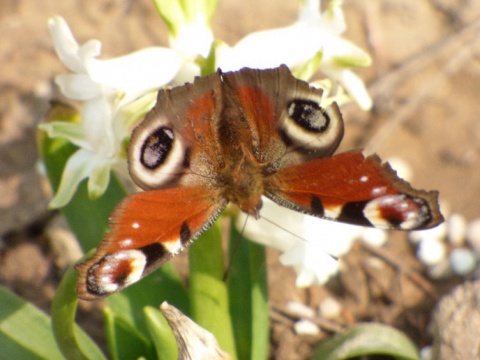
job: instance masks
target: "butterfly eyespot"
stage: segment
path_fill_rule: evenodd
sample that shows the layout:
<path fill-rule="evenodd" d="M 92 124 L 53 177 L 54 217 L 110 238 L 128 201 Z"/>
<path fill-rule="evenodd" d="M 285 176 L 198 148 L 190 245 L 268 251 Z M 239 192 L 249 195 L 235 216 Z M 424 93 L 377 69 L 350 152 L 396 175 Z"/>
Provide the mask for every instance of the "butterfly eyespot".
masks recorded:
<path fill-rule="evenodd" d="M 285 143 L 299 151 L 308 152 L 315 152 L 321 154 L 330 154 L 339 144 L 343 136 L 343 122 L 337 105 L 333 104 L 325 109 L 320 106 L 321 95 L 310 94 L 309 98 L 305 99 L 299 98 L 294 99 L 287 103 L 284 115 L 280 123 L 280 133 Z"/>
<path fill-rule="evenodd" d="M 328 116 L 320 106 L 317 102 L 311 100 L 295 99 L 288 104 L 287 108 L 287 112 L 290 118 L 307 131 L 318 133 L 325 131 L 329 124 L 330 120 Z"/>
<path fill-rule="evenodd" d="M 148 137 L 141 148 L 140 161 L 145 167 L 152 170 L 157 168 L 163 164 L 171 151 L 172 146 L 174 141 L 174 136 L 173 132 L 170 128 L 166 127 L 162 127 L 158 129 Z"/>
<path fill-rule="evenodd" d="M 185 166 L 185 159 L 188 157 L 189 149 L 184 147 L 182 138 L 176 133 L 168 123 L 162 121 L 162 119 L 155 118 L 151 123 L 136 128 L 133 132 L 129 147 L 129 167 L 130 173 L 136 184 L 144 189 L 150 189 L 159 188 L 175 178 L 176 175 L 180 173 Z"/>

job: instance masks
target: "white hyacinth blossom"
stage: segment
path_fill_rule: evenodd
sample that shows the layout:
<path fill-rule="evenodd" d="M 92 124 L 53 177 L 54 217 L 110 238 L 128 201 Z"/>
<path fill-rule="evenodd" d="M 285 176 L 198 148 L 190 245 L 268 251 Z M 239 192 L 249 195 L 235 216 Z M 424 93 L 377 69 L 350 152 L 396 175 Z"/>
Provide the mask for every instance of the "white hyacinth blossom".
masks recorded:
<path fill-rule="evenodd" d="M 303 75 L 305 67 L 311 62 L 320 59 L 317 68 L 332 80 L 338 82 L 357 103 L 363 109 L 367 110 L 371 108 L 372 102 L 361 79 L 351 71 L 351 69 L 370 65 L 371 59 L 367 53 L 349 41 L 341 37 L 346 28 L 345 22 L 341 5 L 342 1 L 335 0 L 329 2 L 325 12 L 320 12 L 321 0 L 305 0 L 299 11 L 298 20 L 290 26 L 251 33 L 242 39 L 233 47 L 223 44 L 217 48 L 217 66 L 224 71 L 237 70 L 243 67 L 260 68 L 272 68 L 284 64 L 290 67 L 296 75 Z M 307 72 L 306 78 L 302 78 L 307 81 L 313 73 Z"/>
<path fill-rule="evenodd" d="M 122 142 L 130 133 L 134 124 L 124 111 L 128 105 L 141 96 L 170 82 L 177 75 L 182 64 L 182 57 L 172 49 L 157 47 L 147 48 L 125 56 L 107 60 L 95 59 L 100 55 L 101 43 L 96 40 L 90 40 L 82 45 L 78 44 L 64 19 L 58 16 L 49 19 L 49 26 L 57 55 L 72 73 L 59 75 L 54 80 L 66 98 L 82 102 L 80 123 L 55 121 L 39 126 L 51 137 L 63 137 L 80 148 L 67 160 L 58 191 L 50 203 L 50 207 L 55 208 L 61 207 L 68 203 L 82 180 L 88 178 L 88 194 L 93 199 L 97 198 L 105 192 L 109 182 L 111 169 L 117 167 L 121 170 L 125 165 L 121 147 Z M 150 97 L 150 101 L 142 105 L 145 109 L 153 105 L 154 97 Z"/>
<path fill-rule="evenodd" d="M 330 277 L 338 272 L 339 266 L 337 258 L 347 253 L 355 240 L 360 239 L 376 245 L 382 245 L 386 240 L 386 233 L 382 230 L 352 225 L 321 219 L 311 216 L 305 215 L 278 205 L 266 198 L 262 198 L 263 204 L 260 214 L 262 218 L 258 220 L 248 219 L 244 232 L 246 237 L 266 246 L 271 246 L 281 252 L 280 261 L 284 266 L 292 266 L 297 274 L 296 286 L 305 287 L 315 284 L 325 284 Z M 237 220 L 238 229 L 244 224 L 246 215 L 242 213 Z"/>

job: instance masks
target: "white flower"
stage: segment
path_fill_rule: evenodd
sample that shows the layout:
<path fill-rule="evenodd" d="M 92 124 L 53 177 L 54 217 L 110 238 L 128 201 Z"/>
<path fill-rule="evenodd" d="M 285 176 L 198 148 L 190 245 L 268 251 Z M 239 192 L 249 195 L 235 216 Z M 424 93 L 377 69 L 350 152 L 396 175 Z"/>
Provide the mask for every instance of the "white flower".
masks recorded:
<path fill-rule="evenodd" d="M 211 19 L 216 9 L 217 1 L 207 0 L 183 1 L 185 0 L 154 0 L 158 12 L 167 25 L 169 32 L 169 46 L 181 56 L 183 60 L 181 69 L 175 79 L 175 83 L 181 85 L 186 82 L 190 82 L 194 76 L 198 76 L 202 73 L 200 63 L 209 57 L 214 37 L 210 27 Z"/>
<path fill-rule="evenodd" d="M 272 68 L 284 63 L 291 68 L 297 76 L 301 75 L 306 76 L 305 81 L 314 73 L 310 71 L 305 73 L 305 69 L 311 61 L 320 61 L 318 65 L 321 71 L 332 79 L 338 81 L 347 91 L 352 98 L 364 109 L 369 109 L 372 104 L 371 100 L 362 82 L 350 69 L 361 66 L 368 66 L 371 62 L 369 55 L 349 41 L 344 39 L 340 35 L 345 31 L 346 26 L 341 8 L 341 1 L 330 1 L 327 9 L 324 13 L 320 13 L 320 0 L 306 0 L 300 10 L 298 20 L 290 26 L 252 33 L 241 40 L 233 47 L 229 47 L 225 44 L 218 46 L 216 55 L 218 67 L 225 71 L 236 70 L 242 67 L 263 68 Z M 316 71 L 318 66 L 314 66 Z"/>
<path fill-rule="evenodd" d="M 354 240 L 372 235 L 372 230 L 378 244 L 380 235 L 385 233 L 377 229 L 366 229 L 362 227 L 324 220 L 312 216 L 308 216 L 279 206 L 266 198 L 262 198 L 263 202 L 260 220 L 256 221 L 249 219 L 245 228 L 245 236 L 250 239 L 261 244 L 274 247 L 283 253 L 280 258 L 281 264 L 292 266 L 297 274 L 296 286 L 305 287 L 316 283 L 323 284 L 339 270 L 339 262 L 335 259 L 348 252 Z M 245 220 L 245 214 L 241 214 L 237 219 L 237 225 L 240 229 Z"/>
<path fill-rule="evenodd" d="M 170 82 L 179 71 L 182 61 L 176 51 L 163 48 L 149 48 L 124 56 L 108 60 L 94 59 L 100 54 L 101 44 L 96 40 L 91 40 L 79 47 L 64 19 L 60 17 L 53 17 L 48 21 L 56 52 L 62 61 L 73 73 L 58 75 L 55 80 L 64 95 L 73 100 L 83 101 L 81 112 L 81 121 L 77 124 L 57 120 L 40 126 L 51 137 L 63 137 L 80 148 L 67 160 L 58 191 L 49 205 L 54 208 L 64 206 L 72 197 L 81 181 L 88 177 L 88 188 L 89 196 L 94 199 L 102 195 L 108 186 L 112 167 L 125 167 L 125 160 L 121 156 L 121 143 L 130 132 L 133 125 L 132 118 L 127 116 L 124 110 L 126 105 L 149 91 L 160 87 Z M 139 100 L 145 109 L 153 105 L 154 98 Z"/>
<path fill-rule="evenodd" d="M 287 209 L 278 205 L 266 198 L 262 198 L 263 206 L 260 214 L 262 218 L 257 221 L 249 219 L 245 228 L 245 236 L 250 239 L 261 244 L 275 248 L 283 253 L 280 257 L 280 262 L 286 266 L 292 266 L 297 273 L 296 286 L 301 287 L 306 287 L 315 283 L 320 284 L 326 283 L 330 277 L 339 271 L 339 263 L 336 259 L 348 252 L 356 239 L 361 239 L 373 245 L 380 246 L 386 241 L 386 232 L 382 230 L 346 224 L 332 221 L 324 220 Z M 237 227 L 241 228 L 245 220 L 246 214 L 241 214 L 237 219 Z"/>

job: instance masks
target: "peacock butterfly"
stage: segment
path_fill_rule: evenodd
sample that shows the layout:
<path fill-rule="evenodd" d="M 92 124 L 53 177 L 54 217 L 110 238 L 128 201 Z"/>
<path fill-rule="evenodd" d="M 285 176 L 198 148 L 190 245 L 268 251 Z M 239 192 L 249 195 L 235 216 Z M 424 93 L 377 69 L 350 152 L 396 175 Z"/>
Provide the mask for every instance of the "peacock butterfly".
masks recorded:
<path fill-rule="evenodd" d="M 129 169 L 134 182 L 146 191 L 128 196 L 115 209 L 110 220 L 111 229 L 92 258 L 76 267 L 80 274 L 77 289 L 80 298 L 90 300 L 110 295 L 137 281 L 159 267 L 194 241 L 216 220 L 229 202 L 234 203 L 244 212 L 258 219 L 262 204 L 262 195 L 287 208 L 326 219 L 385 229 L 418 230 L 432 227 L 443 221 L 437 202 L 438 192 L 417 190 L 398 177 L 395 172 L 376 155 L 365 157 L 359 150 L 333 155 L 343 136 L 344 126 L 338 106 L 334 103 L 325 109 L 320 106 L 323 92 L 294 77 L 285 65 L 274 69 L 260 70 L 245 68 L 238 71 L 223 73 L 219 70 L 209 76 L 196 78 L 193 83 L 167 90 L 159 91 L 156 105 L 133 131 L 128 151 Z"/>

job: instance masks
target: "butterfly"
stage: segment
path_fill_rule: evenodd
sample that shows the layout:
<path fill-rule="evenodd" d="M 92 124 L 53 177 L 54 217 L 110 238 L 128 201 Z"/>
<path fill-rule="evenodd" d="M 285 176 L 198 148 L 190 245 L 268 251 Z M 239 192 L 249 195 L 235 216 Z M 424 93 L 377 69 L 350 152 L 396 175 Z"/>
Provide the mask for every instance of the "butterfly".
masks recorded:
<path fill-rule="evenodd" d="M 110 219 L 110 229 L 93 257 L 76 267 L 80 274 L 77 289 L 80 298 L 90 300 L 110 295 L 139 280 L 159 267 L 194 241 L 218 218 L 227 204 L 232 203 L 254 218 L 259 218 L 264 195 L 284 207 L 307 214 L 336 221 L 385 229 L 418 230 L 432 227 L 443 221 L 438 204 L 438 192 L 417 190 L 398 177 L 388 164 L 383 164 L 377 154 L 365 157 L 359 150 L 333 155 L 344 135 L 344 123 L 336 102 L 325 108 L 321 107 L 322 91 L 294 77 L 286 65 L 277 68 L 261 70 L 246 68 L 237 71 L 224 73 L 220 70 L 206 77 L 197 77 L 194 82 L 170 89 L 160 90 L 154 107 L 133 131 L 128 149 L 129 172 L 136 184 L 146 191 L 127 196 L 115 209 Z"/>

